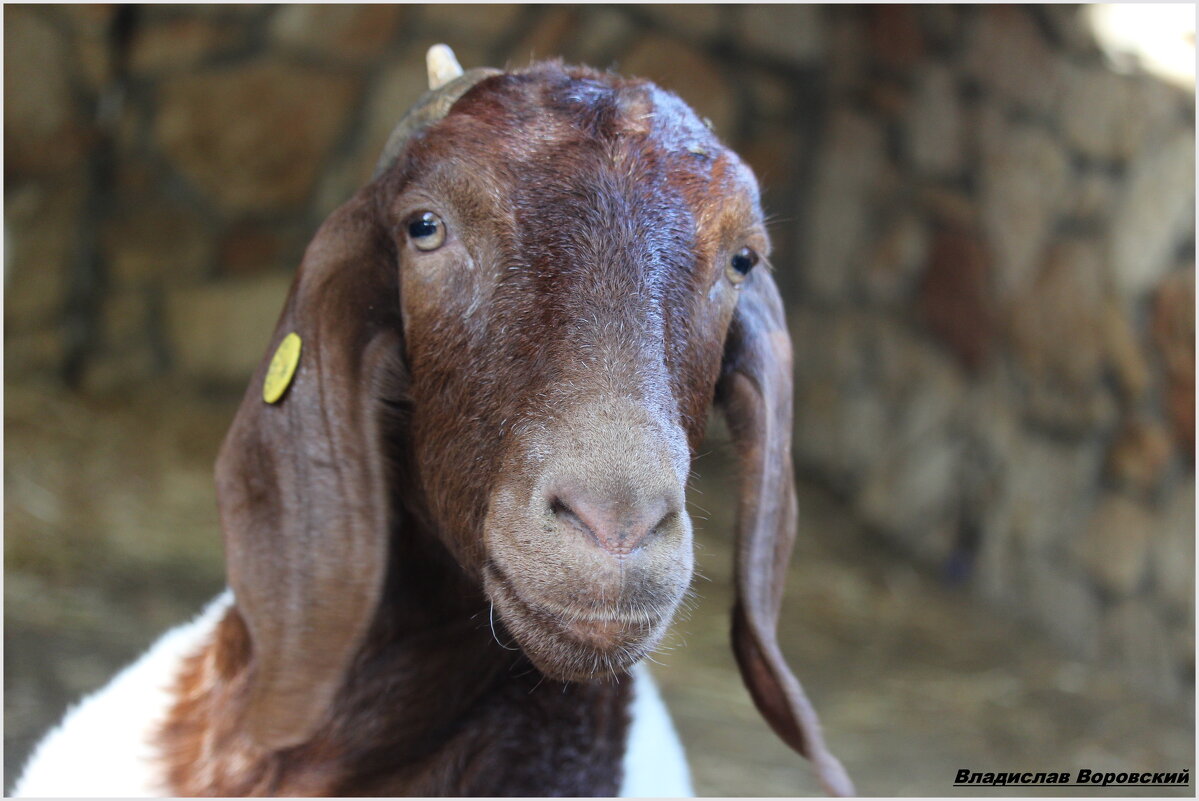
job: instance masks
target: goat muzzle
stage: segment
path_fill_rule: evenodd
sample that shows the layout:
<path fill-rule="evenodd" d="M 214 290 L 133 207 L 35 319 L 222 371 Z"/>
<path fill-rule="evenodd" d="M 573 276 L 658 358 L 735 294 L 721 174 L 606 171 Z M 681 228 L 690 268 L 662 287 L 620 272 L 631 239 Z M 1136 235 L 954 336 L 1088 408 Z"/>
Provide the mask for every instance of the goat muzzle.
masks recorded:
<path fill-rule="evenodd" d="M 688 457 L 681 431 L 657 418 L 647 406 L 621 400 L 587 405 L 518 444 L 513 459 L 522 463 L 505 474 L 528 478 L 505 481 L 492 495 L 485 524 L 488 558 L 484 585 L 502 621 L 534 663 L 546 674 L 559 678 L 586 679 L 629 668 L 659 643 L 690 581 L 692 569 L 691 528 L 684 506 L 684 486 Z"/>

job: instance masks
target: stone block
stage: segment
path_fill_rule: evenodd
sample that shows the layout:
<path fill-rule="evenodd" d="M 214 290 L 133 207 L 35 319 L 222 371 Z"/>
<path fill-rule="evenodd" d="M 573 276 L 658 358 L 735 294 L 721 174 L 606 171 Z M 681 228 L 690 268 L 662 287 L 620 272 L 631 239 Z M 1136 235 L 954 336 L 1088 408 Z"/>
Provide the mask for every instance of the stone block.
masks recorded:
<path fill-rule="evenodd" d="M 880 448 L 883 456 L 867 467 L 869 471 L 855 505 L 864 520 L 893 538 L 920 560 L 933 565 L 943 564 L 956 545 L 957 477 L 961 461 L 961 447 L 947 435 L 930 434 L 909 446 L 890 449 Z"/>
<path fill-rule="evenodd" d="M 203 60 L 242 46 L 246 37 L 247 27 L 189 15 L 149 22 L 139 27 L 130 45 L 129 68 L 135 74 L 145 74 L 192 69 Z"/>
<path fill-rule="evenodd" d="M 646 14 L 666 33 L 672 36 L 680 36 L 694 43 L 702 43 L 720 36 L 726 28 L 731 7 L 712 4 L 684 4 L 656 3 L 639 6 L 638 11 Z"/>
<path fill-rule="evenodd" d="M 1117 433 L 1108 452 L 1106 466 L 1108 476 L 1115 483 L 1141 493 L 1150 493 L 1159 485 L 1172 459 L 1173 453 L 1172 441 L 1165 427 L 1157 421 L 1143 418 L 1133 418 L 1125 421 Z"/>
<path fill-rule="evenodd" d="M 1033 280 L 1049 236 L 1070 197 L 1070 165 L 1062 149 L 1052 136 L 1039 128 L 1017 123 L 992 133 L 984 132 L 981 172 L 981 220 L 996 267 L 996 286 L 1002 299 L 1010 298 Z"/>
<path fill-rule="evenodd" d="M 1090 158 L 1109 163 L 1118 163 L 1134 157 L 1145 149 L 1161 144 L 1162 140 L 1183 127 L 1185 93 L 1146 75 L 1122 75 L 1102 65 L 1086 66 L 1065 62 L 1061 67 L 1062 83 L 1057 113 L 1066 140 L 1074 149 Z"/>
<path fill-rule="evenodd" d="M 870 320 L 863 343 L 867 367 L 865 373 L 883 395 L 885 403 L 892 408 L 893 436 L 899 447 L 908 447 L 927 437 L 953 428 L 960 418 L 966 385 L 961 373 L 943 350 L 899 322 L 884 320 Z"/>
<path fill-rule="evenodd" d="M 151 329 L 152 322 L 150 293 L 142 288 L 113 291 L 103 300 L 102 317 L 103 336 L 106 348 L 115 348 L 124 350 L 143 349 L 152 341 L 154 334 Z"/>
<path fill-rule="evenodd" d="M 280 273 L 249 278 L 226 280 L 208 285 L 176 288 L 167 293 L 165 305 L 166 327 L 175 369 L 186 377 L 210 383 L 236 385 L 246 382 L 264 356 L 292 280 L 292 275 Z"/>
<path fill-rule="evenodd" d="M 1124 121 L 1125 135 L 1121 157 L 1130 158 L 1150 149 L 1159 147 L 1179 130 L 1194 133 L 1193 123 L 1195 94 L 1193 89 L 1189 92 L 1149 74 L 1143 73 L 1129 77 L 1131 83 L 1127 117 Z"/>
<path fill-rule="evenodd" d="M 1150 544 L 1160 525 L 1150 511 L 1140 503 L 1122 494 L 1108 494 L 1102 498 L 1090 520 L 1078 536 L 1071 543 L 1073 556 L 1098 586 L 1115 597 L 1128 597 L 1136 592 L 1146 576 Z"/>
<path fill-rule="evenodd" d="M 561 57 L 569 45 L 579 33 L 582 17 L 582 10 L 578 8 L 545 6 L 538 8 L 537 15 L 518 40 L 509 50 L 511 63 L 520 66 L 537 60 Z M 441 6 L 446 9 L 452 6 Z"/>
<path fill-rule="evenodd" d="M 612 7 L 596 6 L 588 9 L 578 38 L 573 47 L 570 55 L 572 60 L 602 68 L 615 61 L 626 45 L 637 33 L 626 12 Z"/>
<path fill-rule="evenodd" d="M 1102 66 L 1086 67 L 1067 62 L 1060 67 L 1062 78 L 1060 103 L 1058 114 L 1066 140 L 1074 149 L 1089 157 L 1102 160 L 1115 160 L 1128 155 L 1128 122 L 1131 88 L 1130 80 Z"/>
<path fill-rule="evenodd" d="M 870 82 L 870 63 L 867 36 L 859 15 L 846 8 L 828 8 L 825 19 L 826 52 L 822 63 L 825 70 L 830 94 L 839 95 L 863 91 Z"/>
<path fill-rule="evenodd" d="M 406 112 L 428 89 L 423 49 L 412 47 L 403 56 L 383 65 L 369 86 L 364 101 L 364 116 L 355 134 L 353 145 L 347 152 L 337 154 L 320 176 L 316 201 L 316 213 L 325 217 L 371 178 L 377 161 L 390 134 Z M 474 66 L 464 62 L 465 69 Z"/>
<path fill-rule="evenodd" d="M 931 51 L 956 53 L 963 45 L 963 18 L 969 14 L 969 9 L 963 6 L 947 4 L 924 4 L 917 6 L 919 23 L 922 34 L 926 42 L 926 49 Z"/>
<path fill-rule="evenodd" d="M 270 61 L 255 61 L 164 80 L 154 129 L 157 141 L 181 173 L 229 211 L 264 213 L 298 208 L 310 195 L 316 177 L 331 146 L 346 124 L 349 109 L 358 94 L 358 81 L 342 75 Z"/>
<path fill-rule="evenodd" d="M 950 350 L 967 369 L 978 371 L 990 357 L 996 338 L 996 316 L 992 305 L 991 270 L 986 251 L 975 232 L 961 229 L 944 228 L 933 235 L 928 265 L 920 286 L 919 307 L 921 316 L 930 329 Z"/>
<path fill-rule="evenodd" d="M 34 328 L 58 325 L 66 297 L 71 261 L 76 258 L 84 192 L 82 185 L 54 186 L 32 185 L 25 189 L 8 193 L 5 211 L 5 249 L 4 329 L 6 333 Z"/>
<path fill-rule="evenodd" d="M 961 513 L 964 524 L 973 528 L 972 533 L 977 537 L 970 576 L 976 590 L 987 600 L 1025 609 L 1027 570 L 1023 557 L 1024 545 L 1017 532 L 1013 513 L 1016 507 L 1011 501 L 1005 471 L 1011 468 L 1006 459 L 1021 435 L 1020 424 L 1007 397 L 1011 390 L 1006 384 L 989 375 L 998 372 L 993 367 L 968 385 L 968 392 L 960 404 L 966 413 L 961 426 L 964 449 L 963 464 L 969 467 L 972 474 L 970 483 L 963 482 Z"/>
<path fill-rule="evenodd" d="M 444 37 L 444 41 L 458 52 L 460 43 L 467 42 L 489 46 L 511 32 L 520 20 L 523 11 L 528 7 L 517 4 L 496 3 L 492 4 L 430 4 L 419 6 L 418 24 L 432 33 Z M 461 62 L 464 68 L 483 65 Z M 515 52 L 523 57 L 525 53 Z"/>
<path fill-rule="evenodd" d="M 107 35 L 117 11 L 116 4 L 93 4 L 80 3 L 55 5 L 52 10 L 77 38 L 102 39 Z"/>
<path fill-rule="evenodd" d="M 1087 388 L 1033 381 L 1024 386 L 1023 409 L 1027 421 L 1050 436 L 1076 441 L 1088 439 L 1097 431 L 1106 431 L 1116 424 L 1120 411 L 1111 390 L 1102 384 Z"/>
<path fill-rule="evenodd" d="M 871 54 L 876 62 L 886 69 L 898 71 L 905 71 L 912 68 L 922 60 L 925 54 L 925 43 L 917 6 L 903 4 L 869 6 L 867 13 L 867 27 Z"/>
<path fill-rule="evenodd" d="M 1158 286 L 1153 299 L 1151 321 L 1151 332 L 1154 345 L 1158 348 L 1168 373 L 1185 374 L 1194 372 L 1195 348 L 1194 344 L 1195 328 L 1195 269 L 1191 267 L 1173 273 Z"/>
<path fill-rule="evenodd" d="M 1066 646 L 1076 656 L 1090 660 L 1098 654 L 1102 619 L 1102 608 L 1099 598 L 1084 577 L 1067 567 L 1055 564 L 1047 558 L 1039 557 L 1031 560 L 1024 566 L 1028 577 L 1026 602 L 1032 617 L 1054 640 Z"/>
<path fill-rule="evenodd" d="M 1193 130 L 1179 132 L 1159 147 L 1146 150 L 1133 161 L 1127 178 L 1118 197 L 1107 238 L 1108 260 L 1116 286 L 1125 294 L 1139 296 L 1151 289 L 1173 265 L 1177 251 L 1187 237 L 1194 234 L 1194 205 L 1195 143 Z"/>
<path fill-rule="evenodd" d="M 804 190 L 807 197 L 801 204 L 809 210 L 803 240 L 802 280 L 806 289 L 818 299 L 829 300 L 844 297 L 853 284 L 872 234 L 872 223 L 880 203 L 879 192 L 888 171 L 882 130 L 871 119 L 847 107 L 831 109 L 816 156 L 814 181 Z"/>
<path fill-rule="evenodd" d="M 931 237 L 923 220 L 914 212 L 904 211 L 888 224 L 880 238 L 874 243 L 867 257 L 863 282 L 868 295 L 872 300 L 888 303 L 903 302 L 915 287 L 917 278 L 928 262 Z"/>
<path fill-rule="evenodd" d="M 1020 430 L 1012 437 L 1005 451 L 995 454 L 1002 479 L 998 501 L 1022 550 L 1032 558 L 1060 551 L 1077 537 L 1092 514 L 1100 476 L 1102 451 L 1092 443 L 1064 444 Z"/>
<path fill-rule="evenodd" d="M 115 204 L 102 229 L 100 240 L 113 280 L 120 285 L 146 285 L 152 283 L 190 282 L 198 279 L 209 270 L 211 262 L 211 238 L 197 211 L 167 196 L 152 193 L 127 202 Z"/>
<path fill-rule="evenodd" d="M 1011 306 L 1009 327 L 1012 347 L 1017 361 L 1035 381 L 1044 385 L 1061 386 L 1071 390 L 1087 390 L 1097 386 L 1105 358 L 1104 333 L 1106 301 L 1102 293 L 1103 265 L 1099 249 L 1088 240 L 1060 240 L 1049 249 L 1041 276 L 1017 296 Z"/>
<path fill-rule="evenodd" d="M 42 379 L 49 375 L 55 375 L 61 370 L 65 355 L 65 342 L 61 326 L 49 326 L 21 332 L 5 332 L 4 340 L 5 378 L 6 382 L 25 376 Z"/>
<path fill-rule="evenodd" d="M 896 323 L 868 320 L 858 338 L 867 359 L 866 384 L 848 383 L 842 391 L 846 402 L 861 395 L 860 404 L 877 404 L 876 421 L 868 430 L 858 431 L 847 425 L 841 432 L 841 444 L 857 442 L 854 451 L 861 454 L 857 467 L 862 485 L 855 505 L 870 524 L 887 533 L 925 561 L 939 563 L 948 557 L 955 543 L 963 445 L 961 439 L 949 433 L 958 430 L 964 385 L 951 361 L 933 346 Z"/>
<path fill-rule="evenodd" d="M 6 182 L 25 172 L 54 172 L 68 169 L 80 163 L 87 149 L 87 125 L 78 115 L 80 108 L 75 101 L 71 77 L 72 58 L 68 42 L 35 6 L 8 5 L 4 10 L 4 150 Z"/>
<path fill-rule="evenodd" d="M 1141 599 L 1132 599 L 1118 605 L 1107 614 L 1102 634 L 1102 653 L 1122 670 L 1135 688 L 1159 699 L 1176 699 L 1182 690 L 1172 656 L 1173 650 L 1162 623 L 1156 614 Z"/>
<path fill-rule="evenodd" d="M 1081 223 L 1106 227 L 1114 206 L 1117 188 L 1116 183 L 1108 173 L 1097 170 L 1086 170 L 1079 175 L 1075 190 L 1066 209 L 1068 215 Z"/>
<path fill-rule="evenodd" d="M 244 276 L 252 274 L 276 272 L 294 267 L 298 260 L 296 253 L 303 248 L 306 234 L 291 227 L 244 221 L 234 225 L 220 241 L 217 260 L 220 273 L 231 276 Z"/>
<path fill-rule="evenodd" d="M 795 4 L 748 4 L 738 8 L 737 33 L 736 39 L 739 45 L 751 51 L 800 66 L 817 64 L 824 53 L 823 7 L 817 5 Z"/>
<path fill-rule="evenodd" d="M 1166 367 L 1165 407 L 1177 443 L 1184 454 L 1193 455 L 1195 451 L 1195 273 L 1193 267 L 1173 273 L 1161 283 L 1154 296 L 1151 325 L 1153 341 Z"/>
<path fill-rule="evenodd" d="M 879 340 L 900 334 L 894 329 L 872 324 L 867 315 L 808 310 L 796 307 L 789 315 L 789 325 L 796 345 L 794 453 L 799 461 L 829 477 L 840 487 L 848 491 L 859 483 L 869 467 L 884 458 L 886 448 L 896 440 L 897 432 L 892 395 L 873 385 L 881 379 L 870 376 L 869 365 L 879 347 Z M 922 382 L 923 374 L 913 382 Z"/>
<path fill-rule="evenodd" d="M 896 78 L 888 76 L 871 80 L 865 90 L 865 100 L 868 105 L 867 110 L 877 115 L 878 119 L 885 124 L 896 122 L 902 123 L 908 114 L 912 103 L 911 92 L 904 82 Z"/>
<path fill-rule="evenodd" d="M 66 32 L 71 41 L 71 48 L 77 75 L 88 90 L 97 91 L 113 79 L 113 49 L 109 42 L 117 6 L 113 4 L 65 4 L 52 6 L 55 16 L 61 20 L 61 30 Z"/>
<path fill-rule="evenodd" d="M 922 68 L 915 77 L 915 90 L 904 121 L 906 153 L 909 160 L 918 173 L 934 177 L 952 176 L 963 167 L 962 124 L 958 96 L 957 78 L 949 68 L 938 64 L 931 64 Z"/>
<path fill-rule="evenodd" d="M 1094 57 L 1096 49 L 1096 38 L 1093 25 L 1088 18 L 1087 6 L 1071 4 L 1052 5 L 1046 4 L 1039 7 L 1039 22 L 1046 27 L 1059 52 L 1080 56 L 1084 59 L 1090 59 Z"/>
<path fill-rule="evenodd" d="M 353 4 L 299 4 L 279 6 L 270 20 L 269 34 L 276 45 L 315 55 L 356 63 L 369 63 L 382 53 L 395 36 L 407 8 L 390 4 L 357 5 Z M 486 7 L 448 6 L 464 16 L 487 15 Z"/>
<path fill-rule="evenodd" d="M 880 398 L 875 395 L 848 392 L 829 381 L 814 380 L 802 383 L 796 388 L 793 449 L 798 461 L 809 468 L 817 471 L 840 489 L 849 492 L 855 490 L 867 468 L 880 459 L 880 443 L 884 441 L 889 426 L 888 411 Z"/>
<path fill-rule="evenodd" d="M 1134 331 L 1130 316 L 1117 301 L 1109 298 L 1103 309 L 1104 344 L 1107 361 L 1124 398 L 1135 401 L 1143 397 L 1149 385 L 1150 371 L 1144 350 Z"/>
<path fill-rule="evenodd" d="M 158 357 L 149 342 L 143 340 L 123 347 L 107 346 L 88 360 L 81 382 L 82 392 L 98 395 L 117 395 L 127 391 L 132 384 L 142 384 L 157 376 L 161 370 Z"/>
<path fill-rule="evenodd" d="M 964 386 L 965 392 L 961 402 L 964 415 L 964 424 L 978 456 L 997 470 L 1013 467 L 1016 453 L 1023 443 L 1024 433 L 1018 401 L 1019 391 L 1013 379 L 1012 372 L 1004 363 L 996 360 Z"/>
<path fill-rule="evenodd" d="M 1150 557 L 1155 598 L 1172 614 L 1193 620 L 1195 604 L 1195 514 L 1195 485 L 1188 475 L 1171 490 L 1162 515 L 1162 524 L 1151 542 Z"/>
<path fill-rule="evenodd" d="M 754 132 L 752 141 L 738 148 L 738 154 L 753 170 L 763 191 L 763 206 L 777 213 L 773 196 L 774 191 L 785 190 L 794 185 L 796 176 L 800 169 L 804 151 L 804 135 L 792 124 L 778 122 L 763 125 Z M 780 231 L 772 227 L 772 234 L 775 238 L 776 252 L 782 244 L 782 240 L 791 231 Z"/>
<path fill-rule="evenodd" d="M 1013 606 L 1023 605 L 1027 594 L 1026 586 L 1028 575 L 1020 558 L 1019 544 L 1013 533 L 1012 527 L 1003 515 L 995 513 L 997 509 L 993 506 L 983 511 L 985 520 L 980 528 L 981 536 L 973 567 L 973 589 L 990 603 Z"/>
<path fill-rule="evenodd" d="M 978 229 L 979 214 L 973 194 L 936 184 L 920 187 L 917 197 L 916 208 L 925 210 L 933 223 L 957 228 Z"/>
<path fill-rule="evenodd" d="M 805 94 L 795 86 L 794 82 L 777 72 L 766 69 L 739 69 L 740 80 L 747 84 L 754 101 L 754 112 L 756 116 L 773 122 L 780 121 L 798 135 L 800 132 L 794 120 L 797 113 L 806 99 Z"/>
<path fill-rule="evenodd" d="M 1043 112 L 1050 111 L 1057 97 L 1060 82 L 1059 62 L 1042 35 L 1029 9 L 1014 5 L 978 7 L 973 20 L 966 28 L 963 69 L 982 86 L 1012 106 Z"/>
<path fill-rule="evenodd" d="M 1165 402 L 1167 415 L 1172 425 L 1179 447 L 1188 457 L 1193 456 L 1195 449 L 1195 391 L 1193 375 L 1189 381 L 1178 380 L 1173 378 L 1167 383 L 1165 390 Z M 1187 461 L 1193 465 L 1193 460 Z"/>
<path fill-rule="evenodd" d="M 839 384 L 849 384 L 865 380 L 871 342 L 866 315 L 859 312 L 840 312 L 796 307 L 788 310 L 788 324 L 795 347 L 794 352 L 794 373 L 800 383 L 807 379 L 830 379 Z"/>
<path fill-rule="evenodd" d="M 148 4 L 143 13 L 150 19 L 175 17 L 182 8 L 188 16 L 204 19 L 241 24 L 250 24 L 268 17 L 275 10 L 271 5 L 252 3 L 226 3 L 198 4 L 177 5 L 170 4 Z"/>

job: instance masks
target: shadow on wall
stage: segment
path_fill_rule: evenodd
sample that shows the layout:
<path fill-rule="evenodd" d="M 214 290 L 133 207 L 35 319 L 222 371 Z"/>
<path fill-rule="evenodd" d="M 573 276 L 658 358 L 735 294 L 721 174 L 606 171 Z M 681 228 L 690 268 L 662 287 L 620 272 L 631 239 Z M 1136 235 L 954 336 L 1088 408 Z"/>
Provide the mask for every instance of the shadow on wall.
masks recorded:
<path fill-rule="evenodd" d="M 1191 697 L 1194 665 L 1194 93 L 1140 72 L 1113 70 L 1075 6 L 228 6 L 5 6 L 6 395 L 32 407 L 20 419 L 36 420 L 40 399 L 69 385 L 120 416 L 130 394 L 153 391 L 168 411 L 177 392 L 221 415 L 260 357 L 304 246 L 322 218 L 365 181 L 395 120 L 424 91 L 423 53 L 431 43 L 450 41 L 465 67 L 555 56 L 652 78 L 687 99 L 749 161 L 762 181 L 796 348 L 796 459 L 806 478 L 831 489 L 900 561 L 913 561 L 1035 622 L 1078 658 L 1113 664 L 1141 691 L 1167 700 Z M 6 472 L 8 607 L 37 617 L 43 582 L 68 584 L 92 568 L 130 590 L 154 623 L 175 619 L 220 581 L 214 540 L 162 537 L 190 523 L 139 517 L 134 495 L 83 492 L 103 478 L 73 464 L 71 447 L 104 421 L 55 414 L 47 403 L 34 471 Z M 216 445 L 185 424 L 162 443 L 147 443 L 145 464 L 95 463 L 162 482 L 210 526 L 210 477 L 204 469 L 179 480 L 153 463 Z M 93 514 L 129 522 L 122 556 L 84 535 Z M 103 615 L 101 595 L 83 595 L 62 615 Z M 166 582 L 182 606 L 161 607 L 145 582 Z M 48 549 L 31 544 L 46 529 L 77 532 Z M 59 647 L 84 653 L 110 645 L 66 639 Z"/>

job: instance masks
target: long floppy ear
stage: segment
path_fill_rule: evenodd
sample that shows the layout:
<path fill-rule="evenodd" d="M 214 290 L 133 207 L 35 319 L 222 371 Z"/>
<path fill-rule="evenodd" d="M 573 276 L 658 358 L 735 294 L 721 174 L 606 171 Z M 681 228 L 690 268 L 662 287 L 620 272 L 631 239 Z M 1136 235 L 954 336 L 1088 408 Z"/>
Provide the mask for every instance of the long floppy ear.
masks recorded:
<path fill-rule="evenodd" d="M 783 657 L 777 641 L 776 628 L 790 554 L 796 534 L 797 506 L 791 461 L 792 401 L 791 346 L 778 289 L 767 270 L 759 268 L 745 281 L 729 333 L 716 401 L 723 407 L 740 464 L 741 480 L 736 527 L 736 600 L 733 613 L 733 648 L 744 680 L 757 707 L 779 737 L 812 762 L 823 786 L 832 795 L 852 795 L 855 790 L 841 763 L 826 749 L 817 715 Z"/>
<path fill-rule="evenodd" d="M 223 445 L 216 466 L 218 502 L 225 537 L 228 577 L 252 640 L 252 683 L 245 722 L 250 735 L 262 747 L 277 749 L 305 742 L 319 725 L 372 618 L 382 585 L 387 556 L 388 516 L 376 404 L 377 382 L 400 361 L 398 274 L 372 212 L 369 192 L 365 189 L 327 219 L 308 248 L 264 360 L 258 368 Z M 263 397 L 272 353 L 293 332 L 302 342 L 294 377 L 280 400 L 269 404 Z"/>
<path fill-rule="evenodd" d="M 225 535 L 228 578 L 252 641 L 251 683 L 244 724 L 249 735 L 263 748 L 280 749 L 307 742 L 324 719 L 373 618 L 384 581 L 390 524 L 379 416 L 379 395 L 402 391 L 395 378 L 403 375 L 398 266 L 387 233 L 376 218 L 373 188 L 367 186 L 326 220 L 307 250 L 267 352 L 248 389 L 218 458 L 216 476 L 219 509 Z M 463 76 L 450 50 L 441 44 L 429 50 L 430 90 L 403 119 L 388 142 L 376 176 L 399 159 L 409 139 L 447 114 L 454 101 L 494 70 L 473 70 Z M 288 386 L 285 376 L 292 366 L 296 370 Z M 274 394 L 263 390 L 269 376 Z M 300 339 L 297 364 L 294 338 Z"/>

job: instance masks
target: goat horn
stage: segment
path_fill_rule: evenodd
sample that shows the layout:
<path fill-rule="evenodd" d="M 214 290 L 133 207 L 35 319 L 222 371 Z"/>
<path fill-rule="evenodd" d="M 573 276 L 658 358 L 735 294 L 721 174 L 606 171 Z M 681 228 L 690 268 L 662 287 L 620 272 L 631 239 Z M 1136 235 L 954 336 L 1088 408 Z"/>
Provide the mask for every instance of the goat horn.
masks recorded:
<path fill-rule="evenodd" d="M 378 177 L 395 161 L 409 139 L 430 125 L 443 118 L 458 99 L 480 81 L 488 77 L 501 74 L 500 70 L 489 68 L 475 68 L 465 72 L 460 67 L 451 49 L 442 43 L 430 48 L 427 54 L 427 65 L 431 87 L 401 119 L 391 134 L 377 162 L 373 177 Z"/>
<path fill-rule="evenodd" d="M 430 90 L 439 89 L 463 74 L 463 70 L 450 47 L 444 44 L 435 44 L 427 50 L 426 60 Z"/>

